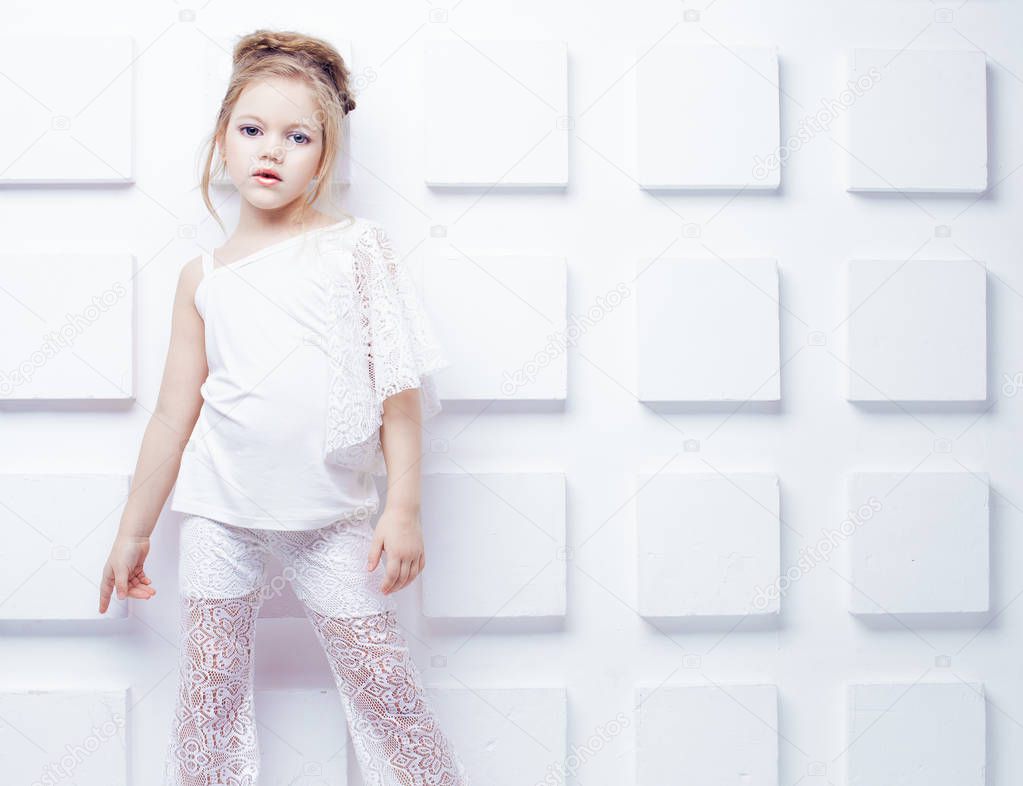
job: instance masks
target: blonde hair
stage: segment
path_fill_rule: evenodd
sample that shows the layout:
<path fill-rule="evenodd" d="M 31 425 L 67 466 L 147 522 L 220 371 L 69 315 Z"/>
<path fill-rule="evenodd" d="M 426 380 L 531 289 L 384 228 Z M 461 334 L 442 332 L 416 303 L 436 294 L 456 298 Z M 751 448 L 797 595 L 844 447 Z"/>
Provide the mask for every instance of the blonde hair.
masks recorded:
<path fill-rule="evenodd" d="M 256 30 L 240 39 L 234 46 L 232 72 L 229 84 L 221 104 L 214 129 L 207 141 L 200 188 L 206 207 L 224 230 L 224 224 L 209 198 L 217 141 L 224 138 L 231 113 L 244 88 L 254 81 L 276 77 L 304 79 L 314 91 L 319 107 L 314 120 L 319 122 L 323 131 L 323 153 L 315 176 L 317 185 L 303 204 L 300 215 L 321 196 L 329 186 L 330 177 L 342 139 L 342 121 L 357 106 L 349 88 L 350 73 L 342 57 L 332 45 L 320 39 L 291 31 Z M 217 176 L 226 169 L 222 160 L 217 160 Z"/>

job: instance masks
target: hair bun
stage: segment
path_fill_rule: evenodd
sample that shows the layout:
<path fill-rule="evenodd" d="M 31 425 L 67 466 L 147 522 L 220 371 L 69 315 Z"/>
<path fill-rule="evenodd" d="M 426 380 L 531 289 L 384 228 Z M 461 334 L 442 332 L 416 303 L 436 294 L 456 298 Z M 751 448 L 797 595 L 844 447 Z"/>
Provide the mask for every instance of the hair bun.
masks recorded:
<path fill-rule="evenodd" d="M 233 52 L 233 67 L 237 69 L 267 56 L 282 55 L 295 58 L 305 68 L 321 70 L 336 93 L 341 109 L 346 115 L 356 108 L 356 103 L 350 92 L 349 83 L 350 73 L 343 59 L 334 47 L 323 40 L 292 31 L 277 31 L 261 29 L 244 36 L 235 44 Z"/>

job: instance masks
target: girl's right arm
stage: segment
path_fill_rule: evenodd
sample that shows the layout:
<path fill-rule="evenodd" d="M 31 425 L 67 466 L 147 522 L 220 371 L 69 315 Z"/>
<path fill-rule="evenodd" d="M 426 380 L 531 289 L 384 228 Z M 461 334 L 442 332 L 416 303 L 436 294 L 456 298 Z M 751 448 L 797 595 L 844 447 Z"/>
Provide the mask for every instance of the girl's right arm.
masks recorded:
<path fill-rule="evenodd" d="M 156 593 L 144 571 L 144 561 L 149 551 L 151 532 L 177 478 L 182 454 L 197 420 L 202 403 L 200 388 L 208 373 L 204 339 L 204 323 L 194 304 L 195 291 L 203 275 L 201 258 L 196 258 L 185 265 L 180 272 L 173 306 L 171 336 L 156 408 L 145 431 L 128 498 L 123 509 L 120 525 L 101 579 L 99 612 L 105 613 L 115 587 L 120 600 L 128 597 L 147 599 Z"/>

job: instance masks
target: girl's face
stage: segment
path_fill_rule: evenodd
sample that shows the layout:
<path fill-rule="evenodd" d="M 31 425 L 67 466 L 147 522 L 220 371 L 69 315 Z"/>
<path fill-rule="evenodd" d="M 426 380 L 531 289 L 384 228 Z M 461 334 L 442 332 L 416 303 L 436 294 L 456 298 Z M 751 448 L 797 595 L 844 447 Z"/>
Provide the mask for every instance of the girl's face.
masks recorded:
<path fill-rule="evenodd" d="M 241 92 L 228 121 L 221 150 L 226 159 L 227 173 L 242 197 L 259 209 L 280 208 L 303 196 L 318 167 L 323 150 L 323 140 L 319 119 L 322 115 L 312 90 L 305 82 L 295 79 L 273 78 L 250 84 Z M 269 170 L 277 175 L 260 176 L 260 170 Z"/>

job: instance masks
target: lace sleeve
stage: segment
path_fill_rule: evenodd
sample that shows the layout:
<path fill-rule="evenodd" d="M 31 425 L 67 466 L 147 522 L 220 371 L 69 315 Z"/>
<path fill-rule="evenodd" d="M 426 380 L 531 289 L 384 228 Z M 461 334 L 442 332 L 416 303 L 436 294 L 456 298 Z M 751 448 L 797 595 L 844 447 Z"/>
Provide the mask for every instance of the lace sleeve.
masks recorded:
<path fill-rule="evenodd" d="M 374 224 L 360 237 L 355 250 L 354 261 L 357 291 L 361 291 L 367 339 L 370 374 L 379 405 L 390 396 L 407 389 L 420 387 L 423 420 L 433 417 L 441 408 L 431 373 L 449 365 L 406 267 L 395 253 L 389 236 L 382 226 Z"/>
<path fill-rule="evenodd" d="M 359 345 L 359 351 L 348 357 L 358 365 L 357 374 L 348 374 L 346 379 L 335 378 L 335 388 L 358 381 L 358 401 L 343 402 L 337 395 L 337 423 L 346 426 L 343 432 L 333 427 L 334 437 L 328 439 L 328 457 L 335 463 L 384 475 L 386 471 L 379 436 L 384 400 L 406 389 L 419 388 L 422 421 L 426 421 L 442 411 L 433 373 L 450 365 L 437 338 L 433 325 L 424 308 L 409 272 L 394 250 L 388 232 L 380 225 L 372 221 L 355 241 L 352 251 L 352 286 L 354 302 L 348 318 L 357 322 L 353 338 Z"/>

